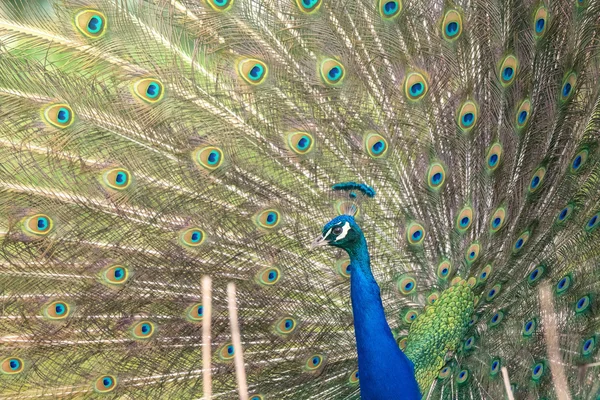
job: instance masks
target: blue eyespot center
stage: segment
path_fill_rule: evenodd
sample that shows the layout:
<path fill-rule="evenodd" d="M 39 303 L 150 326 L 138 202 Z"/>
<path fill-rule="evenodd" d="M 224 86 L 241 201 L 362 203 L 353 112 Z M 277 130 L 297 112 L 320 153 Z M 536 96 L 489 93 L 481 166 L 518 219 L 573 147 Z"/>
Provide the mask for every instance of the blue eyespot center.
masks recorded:
<path fill-rule="evenodd" d="M 333 81 L 335 81 L 341 77 L 342 72 L 340 67 L 336 66 L 335 66 L 329 70 L 328 75 L 329 79 Z"/>
<path fill-rule="evenodd" d="M 192 243 L 197 243 L 202 239 L 202 235 L 200 231 L 193 231 L 191 235 L 190 239 Z"/>
<path fill-rule="evenodd" d="M 574 160 L 572 166 L 573 164 L 573 169 L 577 170 L 581 165 L 582 161 L 582 158 L 579 154 Z"/>
<path fill-rule="evenodd" d="M 587 296 L 585 296 L 579 300 L 577 304 L 577 309 L 581 309 L 587 304 L 588 300 Z"/>
<path fill-rule="evenodd" d="M 525 241 L 521 238 L 519 239 L 518 239 L 515 245 L 515 246 L 517 249 L 521 248 L 524 242 Z"/>
<path fill-rule="evenodd" d="M 596 223 L 598 221 L 598 217 L 599 216 L 595 215 L 588 221 L 588 227 L 593 227 Z"/>
<path fill-rule="evenodd" d="M 482 272 L 481 276 L 480 274 L 481 279 L 485 279 L 487 277 L 487 273 L 486 272 Z"/>
<path fill-rule="evenodd" d="M 55 312 L 57 315 L 61 315 L 65 313 L 66 309 L 67 308 L 63 305 L 65 304 L 57 303 L 55 306 Z"/>
<path fill-rule="evenodd" d="M 120 280 L 125 277 L 125 272 L 123 268 L 119 267 L 114 269 L 114 277 L 116 280 Z"/>
<path fill-rule="evenodd" d="M 567 283 L 567 278 L 565 277 L 566 278 L 562 278 L 559 282 L 558 287 L 559 289 L 563 289 Z"/>
<path fill-rule="evenodd" d="M 501 221 L 501 218 L 500 217 L 496 217 L 493 221 L 493 223 L 492 223 L 494 228 L 496 228 L 500 225 Z"/>
<path fill-rule="evenodd" d="M 559 216 L 560 221 L 561 220 L 564 220 L 567 215 L 568 211 L 568 209 L 566 208 L 562 210 Z"/>
<path fill-rule="evenodd" d="M 491 289 L 488 295 L 488 297 L 493 297 L 496 293 L 495 289 Z"/>
<path fill-rule="evenodd" d="M 290 321 L 289 319 L 285 321 L 285 328 L 289 330 L 290 328 L 291 330 L 292 324 L 293 326 L 291 319 Z"/>
<path fill-rule="evenodd" d="M 536 31 L 537 33 L 541 33 L 544 29 L 545 25 L 545 20 L 542 18 L 541 18 L 536 21 Z"/>
<path fill-rule="evenodd" d="M 49 226 L 49 223 L 47 218 L 43 217 L 38 217 L 37 222 L 37 226 L 38 230 L 42 231 L 46 230 Z"/>
<path fill-rule="evenodd" d="M 497 370 L 499 365 L 498 361 L 494 361 L 492 364 L 492 370 Z"/>
<path fill-rule="evenodd" d="M 441 275 L 445 275 L 444 276 L 448 274 L 448 272 L 449 272 L 447 268 L 443 268 L 445 269 L 442 269 L 441 273 L 443 274 Z"/>
<path fill-rule="evenodd" d="M 118 172 L 115 178 L 115 183 L 120 186 L 121 186 L 127 183 L 127 174 L 123 172 Z"/>
<path fill-rule="evenodd" d="M 469 112 L 467 113 L 465 113 L 462 117 L 462 121 L 463 125 L 468 126 L 472 125 L 474 121 L 475 118 L 473 113 Z"/>
<path fill-rule="evenodd" d="M 385 143 L 381 140 L 379 140 L 372 145 L 372 150 L 374 154 L 380 154 L 385 148 Z"/>
<path fill-rule="evenodd" d="M 446 25 L 446 34 L 451 37 L 456 35 L 457 34 L 459 30 L 459 26 L 457 22 L 453 21 Z"/>
<path fill-rule="evenodd" d="M 537 278 L 539 271 L 540 270 L 536 269 L 530 274 L 530 280 L 535 280 Z"/>
<path fill-rule="evenodd" d="M 311 360 L 313 365 L 316 366 L 320 363 L 320 357 L 316 356 Z"/>
<path fill-rule="evenodd" d="M 104 387 L 108 388 L 108 387 L 112 386 L 113 381 L 112 380 L 110 377 L 104 377 L 102 381 Z"/>
<path fill-rule="evenodd" d="M 469 223 L 470 219 L 468 217 L 464 217 L 462 218 L 460 223 L 461 227 L 466 227 Z"/>
<path fill-rule="evenodd" d="M 520 125 L 524 123 L 526 119 L 528 114 L 527 111 L 523 110 L 519 113 L 518 121 Z"/>
<path fill-rule="evenodd" d="M 489 164 L 492 168 L 493 167 L 497 164 L 498 160 L 498 155 L 496 154 L 492 154 L 489 159 Z"/>
<path fill-rule="evenodd" d="M 475 253 L 473 250 L 469 255 L 469 256 L 471 259 L 475 257 Z"/>
<path fill-rule="evenodd" d="M 21 364 L 19 360 L 15 359 L 10 359 L 9 362 L 9 366 L 13 371 L 19 369 Z"/>
<path fill-rule="evenodd" d="M 389 1 L 384 4 L 383 10 L 385 14 L 386 15 L 390 15 L 395 13 L 398 9 L 398 5 L 396 1 Z"/>
<path fill-rule="evenodd" d="M 148 334 L 151 330 L 151 328 L 149 324 L 145 323 L 143 325 L 142 323 L 141 330 L 142 334 Z"/>
<path fill-rule="evenodd" d="M 68 122 L 70 117 L 70 113 L 69 110 L 63 107 L 61 107 L 58 112 L 57 115 L 57 119 L 59 123 L 64 124 Z"/>
<path fill-rule="evenodd" d="M 269 212 L 266 218 L 266 223 L 269 225 L 273 225 L 277 220 L 277 214 L 274 212 Z"/>
<path fill-rule="evenodd" d="M 307 136 L 302 136 L 298 142 L 297 144 L 297 148 L 300 150 L 306 150 L 310 145 L 311 141 L 309 137 Z"/>
<path fill-rule="evenodd" d="M 230 356 L 234 354 L 234 349 L 233 345 L 229 345 L 227 348 L 227 352 Z"/>
<path fill-rule="evenodd" d="M 495 323 L 497 322 L 499 317 L 498 314 L 495 314 L 492 319 L 492 322 Z"/>
<path fill-rule="evenodd" d="M 160 87 L 157 83 L 153 82 L 149 84 L 146 90 L 146 95 L 150 98 L 155 98 L 159 95 L 160 91 Z"/>
<path fill-rule="evenodd" d="M 419 240 L 422 236 L 422 231 L 420 230 L 415 231 L 412 235 L 412 238 L 415 240 Z"/>
<path fill-rule="evenodd" d="M 530 321 L 526 323 L 525 329 L 528 333 L 530 331 L 533 325 L 533 322 Z"/>
<path fill-rule="evenodd" d="M 431 179 L 432 184 L 437 185 L 441 183 L 443 175 L 439 172 L 438 172 L 434 174 Z"/>
<path fill-rule="evenodd" d="M 197 315 L 199 316 L 203 316 L 203 306 L 201 305 L 197 307 Z"/>
<path fill-rule="evenodd" d="M 413 97 L 418 96 L 423 93 L 424 89 L 424 85 L 420 82 L 416 82 L 418 83 L 414 83 L 410 88 L 410 93 Z"/>
<path fill-rule="evenodd" d="M 249 73 L 249 78 L 254 81 L 259 79 L 262 77 L 264 70 L 264 68 L 259 64 L 255 64 Z"/>
<path fill-rule="evenodd" d="M 534 374 L 537 374 L 535 375 L 539 374 L 540 370 L 541 370 L 541 366 L 539 365 L 537 365 L 534 369 Z"/>
<path fill-rule="evenodd" d="M 227 6 L 228 0 L 213 0 L 216 5 L 220 7 L 224 7 L 226 4 Z"/>
<path fill-rule="evenodd" d="M 568 81 L 563 87 L 562 93 L 563 97 L 565 97 L 569 96 L 570 93 L 572 88 L 571 84 Z"/>
<path fill-rule="evenodd" d="M 536 176 L 532 179 L 531 184 L 531 188 L 534 189 L 538 186 L 540 182 L 540 178 L 537 176 Z"/>
<path fill-rule="evenodd" d="M 209 154 L 207 160 L 209 165 L 213 165 L 217 164 L 220 158 L 220 153 L 216 150 L 212 150 Z"/>
<path fill-rule="evenodd" d="M 408 290 L 407 291 L 412 289 L 414 285 L 412 282 L 407 282 L 409 283 L 406 283 L 404 288 L 406 289 L 404 290 Z"/>
<path fill-rule="evenodd" d="M 273 270 L 269 272 L 268 276 L 268 280 L 271 281 L 275 280 L 277 276 L 277 273 Z"/>
<path fill-rule="evenodd" d="M 514 73 L 514 69 L 512 67 L 508 66 L 504 68 L 502 76 L 504 81 L 508 81 L 509 80 L 513 77 Z"/>
<path fill-rule="evenodd" d="M 87 30 L 91 33 L 93 34 L 97 33 L 101 30 L 103 23 L 102 19 L 101 18 L 97 16 L 93 16 L 89 21 L 87 26 Z"/>
<path fill-rule="evenodd" d="M 311 8 L 315 6 L 314 5 L 318 3 L 319 0 L 302 0 L 303 5 L 307 8 Z"/>
<path fill-rule="evenodd" d="M 461 379 L 464 378 L 465 374 L 465 372 L 463 371 L 459 374 L 459 378 Z"/>

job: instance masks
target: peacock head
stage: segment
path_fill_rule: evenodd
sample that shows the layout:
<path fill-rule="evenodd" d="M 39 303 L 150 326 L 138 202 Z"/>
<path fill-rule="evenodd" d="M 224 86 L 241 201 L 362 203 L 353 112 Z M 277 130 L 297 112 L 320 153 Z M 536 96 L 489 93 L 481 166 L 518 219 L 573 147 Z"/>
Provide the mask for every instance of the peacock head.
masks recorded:
<path fill-rule="evenodd" d="M 358 248 L 363 243 L 364 239 L 363 233 L 357 224 L 353 216 L 347 215 L 340 215 L 333 219 L 324 226 L 321 235 L 314 240 L 311 246 L 313 248 L 320 246 L 328 245 L 340 248 L 348 252 L 352 252 Z"/>

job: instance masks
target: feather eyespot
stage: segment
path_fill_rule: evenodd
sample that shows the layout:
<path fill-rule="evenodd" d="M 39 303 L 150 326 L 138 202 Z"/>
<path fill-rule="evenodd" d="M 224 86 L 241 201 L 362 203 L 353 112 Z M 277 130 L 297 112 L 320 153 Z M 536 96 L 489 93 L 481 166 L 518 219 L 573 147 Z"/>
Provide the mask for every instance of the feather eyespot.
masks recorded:
<path fill-rule="evenodd" d="M 464 132 L 468 132 L 475 127 L 478 117 L 478 107 L 476 103 L 470 100 L 468 100 L 462 104 L 459 112 L 457 116 L 457 122 L 460 128 Z"/>
<path fill-rule="evenodd" d="M 565 275 L 564 277 L 559 280 L 555 288 L 556 294 L 560 295 L 564 293 L 569 289 L 572 282 L 572 279 L 570 275 Z"/>
<path fill-rule="evenodd" d="M 463 369 L 457 374 L 456 378 L 456 382 L 459 384 L 465 384 L 468 380 L 469 376 L 469 372 L 467 369 Z"/>
<path fill-rule="evenodd" d="M 23 371 L 24 367 L 23 360 L 17 357 L 10 357 L 4 359 L 0 364 L 0 371 L 4 374 L 12 375 L 17 374 Z"/>
<path fill-rule="evenodd" d="M 490 327 L 494 327 L 500 324 L 502 321 L 504 317 L 504 315 L 503 311 L 497 311 L 491 318 L 488 325 Z"/>
<path fill-rule="evenodd" d="M 560 97 L 562 102 L 566 101 L 571 98 L 575 90 L 575 88 L 577 81 L 577 76 L 574 72 L 570 72 L 567 76 L 563 82 L 562 88 L 561 91 L 561 95 Z"/>
<path fill-rule="evenodd" d="M 499 231 L 504 225 L 506 215 L 506 211 L 504 207 L 499 207 L 494 213 L 490 219 L 490 231 L 491 233 L 495 233 Z"/>
<path fill-rule="evenodd" d="M 529 192 L 532 193 L 538 190 L 542 183 L 544 179 L 546 172 L 546 168 L 542 167 L 539 167 L 535 172 L 532 178 L 531 179 L 529 187 Z"/>
<path fill-rule="evenodd" d="M 449 41 L 453 41 L 457 39 L 461 35 L 463 27 L 461 14 L 456 10 L 452 9 L 447 11 L 444 16 L 442 23 L 442 30 L 444 39 Z"/>
<path fill-rule="evenodd" d="M 53 301 L 44 307 L 43 312 L 45 317 L 51 320 L 59 320 L 67 318 L 71 312 L 71 307 L 66 302 L 60 301 Z"/>
<path fill-rule="evenodd" d="M 525 337 L 531 337 L 535 332 L 537 325 L 537 321 L 534 319 L 530 319 L 532 320 L 525 321 L 523 325 L 522 331 L 522 335 Z"/>
<path fill-rule="evenodd" d="M 52 231 L 54 226 L 53 221 L 50 217 L 44 214 L 36 214 L 25 219 L 23 226 L 26 232 L 38 236 L 43 236 L 48 235 Z"/>
<path fill-rule="evenodd" d="M 310 357 L 309 357 L 305 364 L 305 368 L 310 371 L 313 371 L 318 369 L 322 366 L 324 362 L 324 358 L 321 354 L 316 354 Z"/>
<path fill-rule="evenodd" d="M 507 55 L 503 60 L 500 67 L 500 81 L 503 86 L 507 87 L 513 83 L 517 74 L 518 67 L 518 63 L 517 58 L 513 55 Z"/>
<path fill-rule="evenodd" d="M 359 380 L 359 372 L 358 370 L 354 370 L 350 375 L 349 378 L 349 382 L 351 385 L 355 385 L 358 384 Z"/>
<path fill-rule="evenodd" d="M 405 350 L 407 346 L 408 338 L 406 337 L 402 337 L 396 342 L 398 343 L 398 347 L 403 351 Z"/>
<path fill-rule="evenodd" d="M 582 346 L 581 355 L 585 357 L 592 355 L 595 349 L 596 345 L 596 337 L 590 337 L 583 342 Z"/>
<path fill-rule="evenodd" d="M 232 343 L 226 343 L 226 344 L 222 346 L 218 352 L 219 358 L 224 361 L 228 361 L 233 359 L 235 354 L 235 349 Z"/>
<path fill-rule="evenodd" d="M 478 281 L 479 283 L 483 283 L 487 281 L 492 272 L 492 268 L 491 264 L 487 264 L 482 270 L 479 275 L 478 277 Z"/>
<path fill-rule="evenodd" d="M 123 285 L 128 281 L 129 277 L 129 273 L 128 269 L 124 266 L 120 265 L 114 265 L 105 269 L 102 273 L 102 277 L 104 282 L 111 285 Z"/>
<path fill-rule="evenodd" d="M 268 74 L 268 69 L 267 65 L 263 62 L 259 60 L 255 59 L 243 59 L 238 64 L 238 73 L 241 78 L 247 83 L 251 85 L 258 85 L 264 82 Z"/>
<path fill-rule="evenodd" d="M 279 320 L 276 324 L 276 330 L 279 334 L 283 335 L 287 335 L 293 332 L 296 328 L 297 324 L 295 319 L 290 317 L 286 317 Z"/>
<path fill-rule="evenodd" d="M 152 322 L 148 321 L 141 321 L 133 325 L 131 332 L 135 339 L 149 339 L 154 335 L 155 331 L 155 326 Z"/>
<path fill-rule="evenodd" d="M 264 400 L 263 396 L 261 395 L 255 395 L 251 397 L 250 400 Z"/>
<path fill-rule="evenodd" d="M 323 0 L 296 0 L 296 2 L 298 6 L 301 11 L 308 14 L 312 13 L 316 11 L 320 8 L 322 1 Z"/>
<path fill-rule="evenodd" d="M 102 180 L 105 186 L 111 189 L 119 191 L 125 189 L 129 187 L 131 183 L 131 176 L 129 172 L 125 169 L 121 168 L 116 168 L 105 172 L 102 176 Z"/>
<path fill-rule="evenodd" d="M 233 0 L 206 0 L 206 1 L 211 8 L 216 11 L 225 11 L 229 10 L 232 6 L 233 4 Z"/>
<path fill-rule="evenodd" d="M 486 158 L 486 166 L 489 171 L 493 171 L 497 169 L 500 164 L 503 149 L 500 143 L 495 143 L 489 148 Z"/>
<path fill-rule="evenodd" d="M 223 157 L 223 152 L 220 148 L 212 146 L 208 146 L 206 147 L 202 147 L 194 151 L 194 160 L 197 164 L 206 169 L 210 171 L 214 170 L 218 168 L 222 165 L 224 156 Z"/>
<path fill-rule="evenodd" d="M 532 379 L 535 381 L 539 381 L 543 376 L 545 371 L 544 364 L 540 362 L 541 363 L 536 363 L 532 368 Z"/>
<path fill-rule="evenodd" d="M 270 229 L 276 228 L 279 224 L 281 219 L 280 213 L 275 209 L 268 209 L 258 213 L 254 218 L 254 223 L 261 228 Z"/>
<path fill-rule="evenodd" d="M 524 99 L 521 103 L 517 111 L 516 118 L 516 125 L 519 130 L 525 127 L 529 119 L 531 111 L 531 103 L 528 99 Z"/>
<path fill-rule="evenodd" d="M 388 143 L 386 139 L 382 136 L 378 134 L 372 133 L 366 135 L 365 140 L 365 147 L 367 154 L 373 158 L 381 158 L 385 156 L 388 150 Z"/>
<path fill-rule="evenodd" d="M 164 89 L 163 85 L 159 80 L 150 78 L 146 78 L 138 80 L 133 83 L 133 91 L 136 96 L 142 100 L 149 103 L 157 103 L 163 98 L 164 94 Z"/>
<path fill-rule="evenodd" d="M 427 298 L 427 304 L 432 305 L 436 303 L 439 299 L 440 296 L 438 292 L 434 292 L 430 294 L 429 294 Z"/>
<path fill-rule="evenodd" d="M 438 265 L 437 272 L 437 277 L 443 280 L 447 280 L 448 278 L 451 274 L 452 270 L 452 266 L 450 262 L 451 261 L 445 260 Z"/>
<path fill-rule="evenodd" d="M 465 253 L 465 259 L 467 263 L 467 264 L 471 265 L 472 264 L 479 258 L 481 247 L 479 243 L 475 242 L 470 245 L 467 249 Z"/>
<path fill-rule="evenodd" d="M 518 253 L 525 245 L 528 241 L 531 233 L 529 231 L 525 231 L 518 237 L 513 246 L 513 253 Z"/>
<path fill-rule="evenodd" d="M 325 83 L 332 86 L 340 84 L 343 80 L 345 76 L 345 69 L 343 65 L 339 62 L 333 59 L 326 59 L 321 63 L 320 70 L 321 76 L 324 82 Z"/>
<path fill-rule="evenodd" d="M 594 214 L 586 223 L 585 227 L 585 231 L 590 232 L 594 231 L 600 224 L 600 212 Z"/>
<path fill-rule="evenodd" d="M 196 247 L 202 244 L 205 240 L 206 236 L 203 230 L 196 228 L 189 228 L 180 233 L 179 242 L 185 246 L 190 247 Z"/>
<path fill-rule="evenodd" d="M 539 265 L 529 274 L 528 278 L 528 282 L 529 284 L 533 284 L 539 281 L 544 274 L 545 270 L 544 266 L 543 265 Z"/>
<path fill-rule="evenodd" d="M 470 337 L 466 339 L 463 345 L 463 349 L 466 351 L 472 350 L 475 345 L 475 338 L 474 336 L 470 336 Z"/>
<path fill-rule="evenodd" d="M 43 117 L 46 122 L 52 126 L 57 128 L 62 129 L 66 128 L 73 124 L 75 115 L 73 111 L 69 105 L 65 104 L 55 104 L 47 107 L 43 110 Z"/>
<path fill-rule="evenodd" d="M 300 155 L 304 155 L 312 151 L 314 144 L 314 140 L 312 135 L 306 132 L 295 132 L 289 134 L 287 138 L 287 142 L 290 149 L 295 153 Z"/>
<path fill-rule="evenodd" d="M 575 309 L 576 313 L 582 313 L 588 310 L 591 304 L 591 299 L 590 295 L 585 295 L 578 300 L 575 306 Z"/>
<path fill-rule="evenodd" d="M 446 173 L 444 167 L 439 163 L 432 163 L 428 169 L 427 178 L 427 183 L 430 189 L 434 190 L 438 190 L 442 188 L 442 187 L 445 182 L 446 177 Z"/>
<path fill-rule="evenodd" d="M 490 374 L 491 376 L 495 376 L 500 372 L 501 368 L 501 360 L 497 358 L 493 360 L 490 365 Z"/>
<path fill-rule="evenodd" d="M 404 315 L 403 319 L 406 324 L 412 324 L 417 318 L 419 314 L 417 310 L 409 309 Z"/>
<path fill-rule="evenodd" d="M 499 284 L 495 284 L 489 291 L 486 296 L 486 300 L 489 302 L 493 301 L 498 295 L 501 289 L 501 285 Z"/>
<path fill-rule="evenodd" d="M 84 10 L 75 15 L 75 25 L 79 32 L 85 36 L 94 39 L 100 38 L 106 33 L 107 20 L 104 14 L 95 10 Z"/>
<path fill-rule="evenodd" d="M 548 11 L 545 6 L 540 6 L 537 10 L 535 14 L 533 24 L 534 32 L 534 36 L 537 40 L 544 36 L 547 28 L 548 18 Z"/>
<path fill-rule="evenodd" d="M 381 15 L 383 19 L 389 20 L 393 19 L 399 15 L 402 9 L 402 2 L 399 0 L 379 0 L 379 10 Z"/>
<path fill-rule="evenodd" d="M 409 244 L 414 245 L 418 245 L 422 243 L 424 239 L 425 235 L 425 231 L 424 227 L 420 224 L 413 222 L 407 228 L 406 233 Z"/>
<path fill-rule="evenodd" d="M 583 166 L 584 166 L 588 159 L 589 154 L 589 150 L 584 148 L 579 151 L 573 158 L 570 167 L 570 171 L 573 173 L 577 173 L 581 171 Z"/>
<path fill-rule="evenodd" d="M 199 322 L 203 320 L 203 316 L 204 310 L 202 303 L 197 303 L 188 307 L 186 315 L 188 320 L 192 321 L 193 322 Z"/>
<path fill-rule="evenodd" d="M 96 392 L 103 393 L 107 393 L 113 391 L 117 385 L 117 381 L 115 377 L 110 375 L 105 375 L 99 377 L 95 382 L 94 388 Z"/>
<path fill-rule="evenodd" d="M 279 281 L 281 277 L 281 273 L 279 269 L 275 267 L 270 267 L 260 271 L 257 277 L 258 282 L 263 285 L 270 286 L 275 284 Z"/>
<path fill-rule="evenodd" d="M 446 366 L 442 368 L 438 374 L 438 379 L 442 380 L 447 379 L 450 375 L 452 371 L 450 367 Z"/>
<path fill-rule="evenodd" d="M 398 288 L 401 294 L 406 295 L 413 293 L 416 289 L 417 286 L 416 281 L 413 277 L 409 276 L 404 276 L 406 277 L 401 277 L 398 281 Z"/>
<path fill-rule="evenodd" d="M 426 79 L 424 75 L 418 72 L 410 72 L 406 77 L 404 81 L 404 91 L 407 98 L 411 101 L 418 101 L 422 99 L 428 92 L 428 84 Z"/>
<path fill-rule="evenodd" d="M 456 219 L 456 228 L 459 232 L 463 233 L 467 231 L 470 227 L 472 223 L 473 217 L 473 210 L 470 206 L 466 206 L 461 210 Z"/>
<path fill-rule="evenodd" d="M 567 221 L 571 215 L 573 211 L 574 207 L 572 204 L 568 204 L 567 206 L 560 211 L 559 212 L 556 218 L 556 223 L 560 225 L 561 224 Z"/>

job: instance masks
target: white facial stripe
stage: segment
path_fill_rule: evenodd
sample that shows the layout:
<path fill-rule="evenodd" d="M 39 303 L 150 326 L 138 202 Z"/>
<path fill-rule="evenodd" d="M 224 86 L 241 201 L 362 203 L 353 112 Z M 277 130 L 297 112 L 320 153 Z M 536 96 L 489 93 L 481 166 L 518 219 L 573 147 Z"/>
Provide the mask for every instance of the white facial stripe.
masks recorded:
<path fill-rule="evenodd" d="M 331 232 L 333 228 L 330 228 L 327 232 L 323 237 L 323 240 L 327 239 L 327 238 Z"/>
<path fill-rule="evenodd" d="M 343 231 L 337 238 L 335 241 L 338 241 L 346 237 L 346 236 L 350 229 L 350 226 L 348 222 L 345 222 L 344 226 L 342 227 Z"/>

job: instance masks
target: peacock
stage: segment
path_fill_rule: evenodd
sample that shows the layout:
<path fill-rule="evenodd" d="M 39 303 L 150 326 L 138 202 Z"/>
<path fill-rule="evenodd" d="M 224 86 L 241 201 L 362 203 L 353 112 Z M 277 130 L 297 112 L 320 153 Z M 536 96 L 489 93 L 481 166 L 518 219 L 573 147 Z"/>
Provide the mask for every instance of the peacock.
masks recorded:
<path fill-rule="evenodd" d="M 3 0 L 0 4 L 0 399 L 248 399 L 252 400 L 309 399 L 495 399 L 594 400 L 600 398 L 600 147 L 600 2 L 590 0 Z"/>

